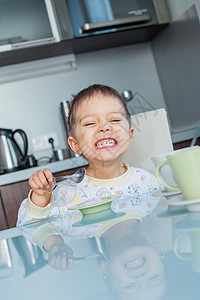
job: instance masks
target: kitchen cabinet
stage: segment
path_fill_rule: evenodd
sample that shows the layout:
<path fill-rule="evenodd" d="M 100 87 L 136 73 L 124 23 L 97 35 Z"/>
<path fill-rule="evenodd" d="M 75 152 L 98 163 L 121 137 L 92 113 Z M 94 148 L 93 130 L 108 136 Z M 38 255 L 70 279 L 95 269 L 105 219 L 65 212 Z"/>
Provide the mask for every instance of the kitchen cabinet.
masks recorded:
<path fill-rule="evenodd" d="M 174 150 L 177 150 L 183 148 L 190 147 L 190 145 L 192 140 L 186 140 L 188 141 L 184 141 L 174 144 Z M 198 138 L 195 144 L 196 146 L 200 146 L 200 138 Z"/>
<path fill-rule="evenodd" d="M 11 228 L 16 226 L 17 217 L 17 213 L 22 200 L 26 198 L 30 189 L 30 187 L 28 183 L 28 180 L 20 182 L 2 186 L 0 186 L 0 230 L 5 230 L 3 229 Z M 54 173 L 55 176 L 59 176 L 73 174 L 78 168 L 74 169 L 73 169 L 65 171 Z"/>
<path fill-rule="evenodd" d="M 73 53 L 78 54 L 92 51 L 96 51 L 115 47 L 119 47 L 139 43 L 143 43 L 151 40 L 168 25 L 166 24 L 160 24 L 147 27 L 126 30 L 104 34 L 94 36 L 90 36 L 81 38 L 76 38 L 63 40 L 59 42 L 45 45 L 40 45 L 32 47 L 26 48 L 17 49 L 12 51 L 0 52 L 0 67 L 24 62 L 32 61 L 40 59 L 49 58 Z"/>
<path fill-rule="evenodd" d="M 44 47 L 54 44 L 59 45 L 60 40 L 73 38 L 73 32 L 70 21 L 65 0 L 22 0 L 18 1 L 12 0 L 10 1 L 0 1 L 0 23 L 1 27 L 0 42 L 0 66 L 3 66 L 32 60 L 42 58 L 51 57 L 51 51 L 54 51 L 54 47 Z M 72 53 L 72 51 L 68 52 L 68 48 L 65 54 Z M 50 51 L 49 55 L 46 53 Z"/>
<path fill-rule="evenodd" d="M 8 227 L 5 216 L 3 205 L 1 195 L 0 196 L 0 230 L 3 230 L 8 228 Z"/>
<path fill-rule="evenodd" d="M 4 210 L 6 222 L 7 222 L 7 228 L 10 228 L 15 227 L 17 219 L 17 215 L 18 209 L 22 200 L 27 197 L 30 188 L 27 180 L 23 182 L 17 183 L 5 186 L 0 187 L 0 193 Z"/>
<path fill-rule="evenodd" d="M 96 1 L 97 5 L 94 12 L 94 1 L 77 1 L 55 0 L 29 0 L 28 4 L 26 0 L 22 0 L 17 5 L 14 1 L 0 2 L 0 13 L 2 29 L 0 40 L 0 66 L 4 66 L 41 59 L 65 55 L 73 53 L 75 54 L 134 44 L 137 43 L 143 43 L 151 40 L 162 30 L 169 24 L 169 16 L 165 0 L 144 1 L 140 3 L 136 1 L 127 1 L 123 4 L 119 1 L 113 1 L 112 5 L 104 5 L 104 1 Z M 91 23 L 97 27 L 105 23 L 109 31 L 92 30 L 92 34 L 77 37 L 77 30 L 80 31 L 81 25 L 79 22 L 85 21 L 85 26 Z M 110 20 L 111 15 L 113 15 L 111 24 L 106 21 Z M 145 16 L 150 18 L 146 20 Z M 102 8 L 98 10 L 99 6 Z M 107 14 L 109 15 L 107 20 Z"/>

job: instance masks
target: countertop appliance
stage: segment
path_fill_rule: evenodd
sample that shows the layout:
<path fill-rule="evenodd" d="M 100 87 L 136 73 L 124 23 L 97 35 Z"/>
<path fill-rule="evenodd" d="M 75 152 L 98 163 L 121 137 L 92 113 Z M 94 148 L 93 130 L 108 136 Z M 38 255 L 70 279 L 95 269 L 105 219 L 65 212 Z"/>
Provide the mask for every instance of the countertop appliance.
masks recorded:
<path fill-rule="evenodd" d="M 68 150 L 69 149 L 59 149 L 55 150 L 54 144 L 54 140 L 53 138 L 49 138 L 49 140 L 48 140 L 52 147 L 52 157 L 50 161 L 50 162 L 61 161 L 65 159 L 70 158 L 70 154 Z"/>
<path fill-rule="evenodd" d="M 64 126 L 65 134 L 65 138 L 67 143 L 66 147 L 68 148 L 65 150 L 64 151 L 64 156 L 68 155 L 70 157 L 74 157 L 75 155 L 75 154 L 69 146 L 67 141 L 68 141 L 69 132 L 68 125 L 68 118 L 70 107 L 70 102 L 66 100 L 63 100 L 60 104 L 60 109 Z M 61 151 L 61 152 L 57 154 L 58 157 L 58 159 L 61 154 L 61 158 L 63 156 L 62 152 L 62 148 Z M 65 152 L 67 153 L 68 151 L 68 154 L 65 154 Z"/>
<path fill-rule="evenodd" d="M 11 172 L 22 169 L 26 167 L 26 160 L 28 148 L 28 142 L 26 134 L 22 129 L 17 129 L 13 131 L 10 129 L 0 128 L 0 174 Z M 15 136 L 17 133 L 21 136 L 23 144 L 23 153 L 19 146 L 15 138 Z"/>
<path fill-rule="evenodd" d="M 124 29 L 134 28 L 169 23 L 170 20 L 167 6 L 166 4 L 166 0 L 96 0 L 67 0 L 67 3 L 70 15 L 75 37 L 81 37 L 94 34 L 98 34 L 116 31 Z"/>

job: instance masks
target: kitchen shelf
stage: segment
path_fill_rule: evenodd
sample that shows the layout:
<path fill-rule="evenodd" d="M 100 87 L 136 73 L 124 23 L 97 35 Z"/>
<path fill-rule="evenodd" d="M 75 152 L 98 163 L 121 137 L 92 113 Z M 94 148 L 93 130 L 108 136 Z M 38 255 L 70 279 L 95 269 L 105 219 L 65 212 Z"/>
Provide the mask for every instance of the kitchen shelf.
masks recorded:
<path fill-rule="evenodd" d="M 0 175 L 0 187 L 6 185 L 23 181 L 28 180 L 32 174 L 38 170 L 46 168 L 50 169 L 52 173 L 55 173 L 70 170 L 84 166 L 88 165 L 88 162 L 81 156 L 77 157 L 67 159 L 60 161 L 49 163 L 45 165 L 41 165 L 36 167 L 28 168 L 26 169 L 13 172 Z"/>
<path fill-rule="evenodd" d="M 8 51 L 0 53 L 0 66 L 4 66 L 41 59 L 64 55 L 73 53 L 78 54 L 93 51 L 101 50 L 111 48 L 124 46 L 134 44 L 142 43 L 150 41 L 169 25 L 167 24 L 158 24 L 156 25 L 139 28 L 130 29 L 114 32 L 98 35 L 88 36 L 86 37 L 69 39 L 61 41 L 61 42 L 37 46 L 22 48 Z"/>

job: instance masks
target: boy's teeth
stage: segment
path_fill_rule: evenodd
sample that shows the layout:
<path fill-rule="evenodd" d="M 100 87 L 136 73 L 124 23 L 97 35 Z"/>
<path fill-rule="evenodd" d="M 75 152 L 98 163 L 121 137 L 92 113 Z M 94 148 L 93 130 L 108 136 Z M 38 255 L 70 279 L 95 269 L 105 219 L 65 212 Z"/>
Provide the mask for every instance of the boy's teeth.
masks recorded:
<path fill-rule="evenodd" d="M 144 258 L 139 258 L 139 259 L 132 261 L 131 261 L 127 263 L 126 262 L 126 267 L 129 268 L 136 268 L 143 264 L 144 262 Z"/>
<path fill-rule="evenodd" d="M 115 141 L 112 139 L 107 139 L 109 140 L 104 140 L 100 141 L 95 145 L 100 148 L 103 147 L 107 146 L 111 146 L 115 145 Z"/>

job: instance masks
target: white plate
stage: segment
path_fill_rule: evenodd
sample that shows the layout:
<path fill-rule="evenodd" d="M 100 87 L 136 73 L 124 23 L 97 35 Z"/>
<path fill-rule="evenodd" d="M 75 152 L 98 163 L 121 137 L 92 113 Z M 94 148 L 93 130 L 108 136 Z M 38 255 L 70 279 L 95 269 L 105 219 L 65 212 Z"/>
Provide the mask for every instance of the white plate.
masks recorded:
<path fill-rule="evenodd" d="M 173 198 L 169 200 L 168 201 L 167 203 L 172 206 L 181 206 L 185 205 L 183 206 L 187 205 L 186 206 L 200 203 L 200 199 L 188 200 L 186 200 L 182 198 Z"/>
<path fill-rule="evenodd" d="M 190 211 L 200 211 L 200 199 L 189 200 L 185 200 L 182 195 L 182 197 L 178 198 L 173 198 L 168 200 L 167 203 L 172 206 L 187 206 L 187 209 Z"/>
<path fill-rule="evenodd" d="M 172 191 L 170 192 L 166 191 L 168 192 L 165 191 L 159 190 L 157 191 L 152 194 L 153 196 L 162 197 L 168 197 L 181 194 L 181 192 L 179 191 Z"/>
<path fill-rule="evenodd" d="M 169 218 L 180 216 L 184 216 L 188 214 L 188 212 L 186 208 L 185 207 L 181 208 L 173 206 L 168 206 L 168 209 L 165 210 L 158 213 L 158 218 L 166 218 L 171 217 Z"/>

